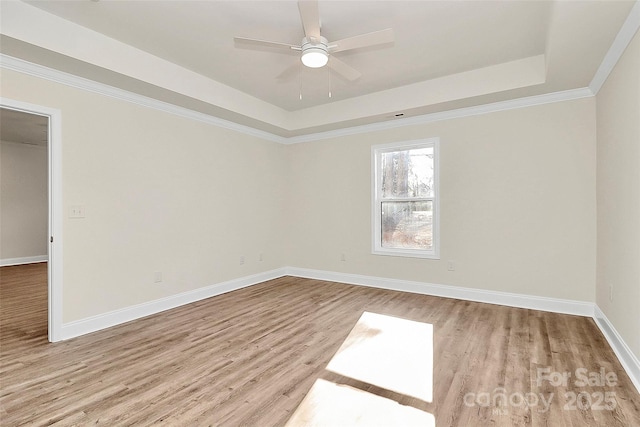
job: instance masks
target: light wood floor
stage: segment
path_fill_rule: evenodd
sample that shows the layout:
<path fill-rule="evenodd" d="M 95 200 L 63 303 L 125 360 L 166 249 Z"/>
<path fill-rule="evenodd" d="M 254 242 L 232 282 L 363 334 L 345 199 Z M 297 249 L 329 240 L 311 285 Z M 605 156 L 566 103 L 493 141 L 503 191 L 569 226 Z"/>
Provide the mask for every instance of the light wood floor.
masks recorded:
<path fill-rule="evenodd" d="M 592 319 L 290 277 L 278 279 L 60 343 L 47 343 L 46 264 L 0 268 L 0 418 L 2 426 L 27 425 L 103 425 L 238 426 L 242 425 L 267 426 L 285 424 L 318 378 L 361 389 L 434 414 L 437 426 L 594 426 L 640 426 L 640 397 Z M 330 373 L 324 369 L 364 310 L 434 324 L 434 369 L 433 402 L 426 402 Z M 577 368 L 597 373 L 602 368 L 617 375 L 617 386 L 575 386 Z M 537 369 L 549 367 L 551 372 L 572 373 L 566 386 L 553 386 L 547 381 L 537 385 Z M 586 409 L 589 398 L 597 407 L 599 394 L 615 397 L 615 409 Z M 550 407 L 520 405 L 527 392 L 530 403 L 534 393 L 552 401 Z M 478 406 L 476 396 L 491 397 L 497 406 Z M 502 407 L 495 395 L 503 390 L 512 403 Z M 572 403 L 572 392 L 582 397 Z"/>

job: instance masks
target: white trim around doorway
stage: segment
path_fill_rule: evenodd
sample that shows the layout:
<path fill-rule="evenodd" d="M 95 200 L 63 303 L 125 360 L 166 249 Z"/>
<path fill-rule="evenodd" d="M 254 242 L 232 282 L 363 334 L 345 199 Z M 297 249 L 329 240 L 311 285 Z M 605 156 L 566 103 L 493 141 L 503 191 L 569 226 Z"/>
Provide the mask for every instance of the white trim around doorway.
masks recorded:
<path fill-rule="evenodd" d="M 37 115 L 49 117 L 48 140 L 48 227 L 50 240 L 48 255 L 48 338 L 50 342 L 60 341 L 62 337 L 62 313 L 63 303 L 62 260 L 63 252 L 62 248 L 63 240 L 62 236 L 63 228 L 62 175 L 62 135 L 61 131 L 62 119 L 62 114 L 60 110 L 52 108 L 0 97 L 0 107 Z"/>

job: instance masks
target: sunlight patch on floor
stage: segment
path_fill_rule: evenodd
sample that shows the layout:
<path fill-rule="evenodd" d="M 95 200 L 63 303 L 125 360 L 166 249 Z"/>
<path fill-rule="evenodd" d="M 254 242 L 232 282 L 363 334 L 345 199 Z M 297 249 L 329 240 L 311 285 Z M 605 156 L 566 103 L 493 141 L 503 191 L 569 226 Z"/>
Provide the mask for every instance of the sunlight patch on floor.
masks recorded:
<path fill-rule="evenodd" d="M 294 414 L 286 425 L 287 427 L 312 426 L 370 426 L 435 427 L 435 419 L 433 415 L 415 408 L 401 405 L 395 401 L 344 385 L 338 385 L 322 379 L 318 379 Z"/>
<path fill-rule="evenodd" d="M 364 312 L 328 365 L 326 369 L 341 376 L 376 386 L 382 389 L 419 399 L 426 402 L 432 402 L 433 376 L 433 325 L 374 313 Z M 412 426 L 435 427 L 435 417 L 429 413 L 411 406 L 402 405 L 395 401 L 367 391 L 319 378 L 289 420 L 286 427 L 311 426 Z"/>
<path fill-rule="evenodd" d="M 428 402 L 432 402 L 433 362 L 433 328 L 431 324 L 413 321 L 374 313 L 364 312 L 326 369 L 339 374 Z"/>

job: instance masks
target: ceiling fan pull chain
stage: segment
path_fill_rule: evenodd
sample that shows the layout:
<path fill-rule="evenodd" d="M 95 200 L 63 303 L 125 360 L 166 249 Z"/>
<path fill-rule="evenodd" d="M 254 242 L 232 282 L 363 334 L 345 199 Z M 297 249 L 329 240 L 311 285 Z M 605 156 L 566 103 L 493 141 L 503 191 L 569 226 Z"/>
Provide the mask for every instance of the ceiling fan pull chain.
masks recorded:
<path fill-rule="evenodd" d="M 299 99 L 302 100 L 303 98 L 302 93 L 303 75 L 303 69 L 301 66 L 300 70 L 299 93 Z"/>
<path fill-rule="evenodd" d="M 327 69 L 328 81 L 328 97 L 331 98 L 332 98 L 331 85 L 331 71 L 328 67 Z"/>

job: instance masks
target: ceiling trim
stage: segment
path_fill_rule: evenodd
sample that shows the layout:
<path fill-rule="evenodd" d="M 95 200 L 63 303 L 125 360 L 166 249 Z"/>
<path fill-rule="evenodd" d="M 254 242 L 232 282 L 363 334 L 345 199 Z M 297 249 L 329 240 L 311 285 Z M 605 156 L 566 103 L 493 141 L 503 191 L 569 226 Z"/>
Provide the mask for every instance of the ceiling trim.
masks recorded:
<path fill-rule="evenodd" d="M 593 93 L 597 95 L 627 47 L 640 28 L 640 0 L 637 0 L 617 35 L 590 83 L 589 87 Z"/>
<path fill-rule="evenodd" d="M 286 143 L 286 138 L 264 131 L 185 108 L 101 83 L 88 79 L 3 54 L 0 54 L 0 68 L 7 69 L 69 86 L 74 88 L 91 92 L 132 103 L 141 106 L 154 109 L 231 130 L 278 143 Z"/>
<path fill-rule="evenodd" d="M 539 105 L 585 98 L 595 96 L 588 87 L 571 90 L 556 92 L 475 106 L 462 108 L 384 122 L 370 124 L 312 134 L 287 138 L 286 143 L 290 144 L 308 142 L 369 132 L 392 129 L 401 127 L 426 124 L 433 122 L 472 116 Z"/>
<path fill-rule="evenodd" d="M 0 53 L 0 68 L 11 70 L 83 90 L 103 95 L 135 104 L 242 133 L 247 135 L 282 144 L 294 144 L 391 129 L 490 113 L 551 103 L 579 99 L 594 96 L 592 90 L 588 87 L 539 95 L 446 111 L 382 122 L 351 127 L 323 132 L 291 137 L 284 137 L 209 115 L 171 104 L 94 81 L 6 55 Z"/>
<path fill-rule="evenodd" d="M 270 125 L 265 128 L 252 123 L 243 122 L 243 118 L 252 118 L 248 115 L 237 118 L 220 115 L 214 111 L 196 110 L 192 106 L 180 106 L 173 103 L 160 100 L 89 79 L 51 68 L 6 55 L 0 53 L 0 68 L 5 68 L 129 102 L 238 132 L 265 140 L 283 144 L 299 143 L 394 128 L 493 112 L 585 97 L 597 94 L 640 26 L 640 0 L 636 0 L 629 14 L 592 79 L 588 87 L 544 94 L 528 97 L 434 113 L 362 125 L 349 125 L 347 121 L 340 122 L 337 118 L 329 120 L 327 124 L 337 127 L 347 126 L 339 129 L 317 132 L 320 127 L 304 126 L 298 132 L 315 132 L 286 137 L 298 133 L 281 125 L 296 114 L 273 116 L 261 122 Z M 40 41 L 44 50 L 51 47 L 39 31 L 25 33 L 26 27 L 19 25 L 20 19 L 8 19 L 13 23 L 9 32 L 20 40 L 24 37 L 36 37 L 24 39 L 25 42 Z M 53 19 L 48 14 L 19 2 L 12 2 L 14 17 L 30 17 L 41 19 Z M 60 26 L 66 23 L 56 18 L 52 24 Z M 157 74 L 161 80 L 167 76 L 161 69 Z M 110 46 L 111 50 L 118 50 L 118 46 Z M 88 30 L 76 25 L 76 29 Z M 257 106 L 256 111 L 260 111 L 261 107 Z M 109 38 L 108 42 L 117 42 Z M 7 29 L 3 27 L 3 35 Z M 197 95 L 192 99 L 199 99 Z M 92 33 L 87 35 L 98 36 Z"/>
<path fill-rule="evenodd" d="M 408 111 L 450 102 L 540 85 L 546 82 L 545 55 L 535 55 L 519 59 L 447 75 L 393 88 L 331 102 L 290 112 L 291 122 L 296 124 L 294 131 L 302 131 L 336 123 L 375 117 L 391 116 L 397 112 Z"/>
<path fill-rule="evenodd" d="M 350 127 L 341 129 L 292 137 L 284 137 L 209 115 L 137 94 L 101 83 L 2 54 L 0 54 L 0 67 L 4 68 L 80 89 L 103 95 L 135 104 L 228 129 L 281 144 L 293 144 L 390 129 L 483 114 L 556 102 L 578 99 L 593 96 L 593 92 L 588 88 L 583 88 L 540 95 L 458 109 L 383 122 Z"/>
<path fill-rule="evenodd" d="M 2 1 L 2 16 L 0 33 L 4 36 L 27 45 L 27 49 L 44 49 L 55 54 L 44 60 L 55 61 L 57 55 L 84 63 L 87 71 L 92 73 L 84 77 L 95 81 L 92 68 L 116 74 L 126 78 L 136 80 L 180 96 L 184 96 L 223 110 L 232 117 L 221 115 L 217 112 L 205 112 L 211 115 L 273 133 L 273 129 L 261 129 L 258 124 L 244 122 L 245 119 L 269 124 L 276 128 L 289 129 L 288 118 L 286 110 L 189 69 L 69 20 L 60 17 L 23 1 Z M 67 72 L 77 74 L 73 68 L 68 68 Z M 176 104 L 174 100 L 168 99 L 164 102 Z M 17 57 L 28 60 L 17 53 Z M 115 83 L 104 82 L 119 87 Z"/>

